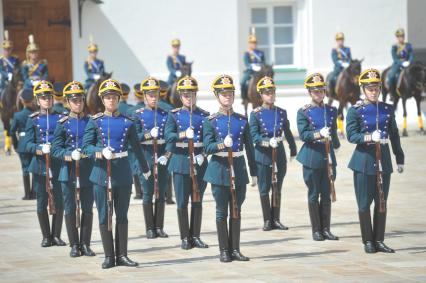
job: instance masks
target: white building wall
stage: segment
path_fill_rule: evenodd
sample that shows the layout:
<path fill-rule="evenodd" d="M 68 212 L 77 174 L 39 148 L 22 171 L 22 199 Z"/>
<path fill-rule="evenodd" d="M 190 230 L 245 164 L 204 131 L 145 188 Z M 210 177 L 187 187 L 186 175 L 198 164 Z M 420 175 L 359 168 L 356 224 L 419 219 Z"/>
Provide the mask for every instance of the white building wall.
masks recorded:
<path fill-rule="evenodd" d="M 312 71 L 330 71 L 332 67 L 331 58 L 331 49 L 335 44 L 334 37 L 337 31 L 341 31 L 345 33 L 346 40 L 345 44 L 351 47 L 353 58 L 364 58 L 363 67 L 372 67 L 383 68 L 391 64 L 391 46 L 395 41 L 394 31 L 400 27 L 406 29 L 407 25 L 407 0 L 361 0 L 353 1 L 331 0 L 306 0 L 311 2 L 312 28 L 313 42 L 312 40 L 313 56 Z"/>
<path fill-rule="evenodd" d="M 84 80 L 83 63 L 87 56 L 87 48 L 90 33 L 94 36 L 94 40 L 100 46 L 99 57 L 105 61 L 107 71 L 114 71 L 113 77 L 132 85 L 150 74 L 166 81 L 168 74 L 166 63 L 166 57 L 170 50 L 170 41 L 174 38 L 180 38 L 182 42 L 181 53 L 187 56 L 187 61 L 193 61 L 193 74 L 198 80 L 202 90 L 209 90 L 211 82 L 216 75 L 223 73 L 238 76 L 238 62 L 239 30 L 237 12 L 238 1 L 221 0 L 209 1 L 188 0 L 172 1 L 163 0 L 151 1 L 144 0 L 104 1 L 104 4 L 96 5 L 89 1 L 84 4 L 82 26 L 83 36 L 79 39 L 78 30 L 78 24 L 77 1 L 70 0 L 71 9 L 72 27 L 73 70 L 75 79 Z"/>

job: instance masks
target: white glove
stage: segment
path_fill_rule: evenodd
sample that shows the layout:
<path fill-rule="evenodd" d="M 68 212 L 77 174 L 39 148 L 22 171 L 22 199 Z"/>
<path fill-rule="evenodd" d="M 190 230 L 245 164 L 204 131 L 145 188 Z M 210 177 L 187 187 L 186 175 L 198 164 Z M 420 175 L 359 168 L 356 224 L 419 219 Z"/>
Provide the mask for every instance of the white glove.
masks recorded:
<path fill-rule="evenodd" d="M 258 64 L 252 64 L 252 70 L 256 72 L 259 72 L 261 70 L 261 66 Z"/>
<path fill-rule="evenodd" d="M 381 138 L 381 135 L 379 131 L 375 130 L 372 134 L 371 136 L 372 140 L 372 141 L 377 142 L 379 142 Z"/>
<path fill-rule="evenodd" d="M 204 162 L 204 158 L 205 159 L 203 155 L 201 154 L 199 154 L 195 156 L 195 160 L 200 167 Z"/>
<path fill-rule="evenodd" d="M 47 143 L 46 143 L 42 145 L 42 149 L 41 149 L 43 154 L 48 154 L 50 153 L 51 145 Z"/>
<path fill-rule="evenodd" d="M 151 137 L 156 138 L 158 138 L 159 132 L 159 131 L 158 127 L 155 127 L 151 129 L 150 132 Z"/>
<path fill-rule="evenodd" d="M 100 74 L 94 74 L 93 76 L 94 80 L 99 80 L 101 76 Z"/>
<path fill-rule="evenodd" d="M 81 158 L 81 154 L 79 150 L 78 149 L 74 149 L 76 150 L 73 150 L 71 154 L 71 158 L 76 161 L 80 160 Z"/>
<path fill-rule="evenodd" d="M 276 138 L 274 137 L 272 137 L 269 141 L 269 145 L 273 148 L 277 148 L 278 146 L 278 142 Z"/>
<path fill-rule="evenodd" d="M 33 80 L 31 81 L 33 86 L 34 86 L 40 82 L 40 80 Z"/>
<path fill-rule="evenodd" d="M 324 138 L 328 138 L 330 136 L 330 132 L 328 127 L 323 127 L 320 131 L 320 135 Z"/>
<path fill-rule="evenodd" d="M 158 158 L 158 162 L 159 164 L 164 166 L 165 165 L 167 164 L 168 160 L 168 158 L 167 157 L 163 155 L 164 156 L 162 156 Z"/>
<path fill-rule="evenodd" d="M 252 176 L 251 179 L 251 186 L 253 187 L 257 185 L 257 176 Z"/>
<path fill-rule="evenodd" d="M 186 138 L 191 139 L 195 138 L 194 137 L 194 130 L 190 127 L 188 127 L 185 132 Z"/>
<path fill-rule="evenodd" d="M 149 176 L 150 178 L 151 172 L 152 171 L 149 171 L 145 173 L 142 173 L 145 179 L 148 180 Z"/>
<path fill-rule="evenodd" d="M 176 77 L 179 77 L 177 78 L 181 77 L 182 74 L 180 70 L 177 70 L 175 73 Z"/>
<path fill-rule="evenodd" d="M 8 73 L 8 81 L 11 81 L 13 76 L 13 73 Z"/>
<path fill-rule="evenodd" d="M 233 141 L 231 135 L 227 135 L 224 140 L 224 143 L 225 147 L 229 147 L 228 148 L 233 146 Z"/>
<path fill-rule="evenodd" d="M 103 155 L 105 159 L 110 160 L 112 159 L 113 155 L 113 154 L 110 148 L 108 147 L 104 148 L 102 151 L 102 155 Z"/>
<path fill-rule="evenodd" d="M 402 64 L 403 67 L 405 68 L 409 66 L 410 64 L 410 62 L 408 61 L 404 61 Z"/>
<path fill-rule="evenodd" d="M 341 66 L 342 64 L 342 67 L 346 68 L 349 67 L 349 63 L 347 62 L 342 62 Z"/>
<path fill-rule="evenodd" d="M 399 164 L 398 163 L 397 168 L 398 173 L 403 173 L 404 169 L 404 165 L 403 164 Z"/>

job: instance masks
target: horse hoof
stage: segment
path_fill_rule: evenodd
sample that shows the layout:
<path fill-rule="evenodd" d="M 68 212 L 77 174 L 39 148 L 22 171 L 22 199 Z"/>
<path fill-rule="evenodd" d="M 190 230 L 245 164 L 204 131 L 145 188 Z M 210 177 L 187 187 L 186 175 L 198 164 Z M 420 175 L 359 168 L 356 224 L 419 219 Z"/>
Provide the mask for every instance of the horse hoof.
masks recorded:
<path fill-rule="evenodd" d="M 345 139 L 345 134 L 343 132 L 339 132 L 338 134 L 340 139 Z"/>
<path fill-rule="evenodd" d="M 402 133 L 403 138 L 404 137 L 408 137 L 408 133 L 406 129 L 404 129 Z"/>

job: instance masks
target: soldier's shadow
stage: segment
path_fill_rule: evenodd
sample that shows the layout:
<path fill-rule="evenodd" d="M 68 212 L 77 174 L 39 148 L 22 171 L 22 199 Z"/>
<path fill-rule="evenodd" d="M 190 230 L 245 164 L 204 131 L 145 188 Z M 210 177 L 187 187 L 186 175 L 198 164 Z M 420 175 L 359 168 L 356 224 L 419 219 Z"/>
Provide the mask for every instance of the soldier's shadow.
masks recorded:
<path fill-rule="evenodd" d="M 407 251 L 411 254 L 415 254 L 426 253 L 426 247 L 424 246 L 422 247 L 412 247 L 397 249 L 397 251 Z"/>
<path fill-rule="evenodd" d="M 426 231 L 391 231 L 385 233 L 385 239 L 388 238 L 397 238 L 402 237 L 406 235 L 417 235 L 426 234 Z M 362 236 L 360 235 L 350 235 L 346 236 L 340 236 L 339 238 L 343 239 L 346 238 L 359 238 Z"/>
<path fill-rule="evenodd" d="M 332 254 L 349 252 L 349 250 L 326 250 L 328 251 L 314 252 L 310 252 L 290 253 L 286 254 L 268 255 L 256 257 L 251 257 L 254 259 L 262 259 L 266 261 L 274 261 L 278 260 L 287 259 L 302 258 L 319 256 L 327 254 Z"/>
<path fill-rule="evenodd" d="M 209 256 L 197 257 L 187 258 L 175 259 L 156 261 L 150 262 L 146 262 L 139 265 L 138 268 L 154 267 L 159 266 L 170 265 L 183 264 L 198 263 L 201 261 L 212 260 L 216 260 L 218 259 L 218 255 L 213 255 L 215 256 Z"/>

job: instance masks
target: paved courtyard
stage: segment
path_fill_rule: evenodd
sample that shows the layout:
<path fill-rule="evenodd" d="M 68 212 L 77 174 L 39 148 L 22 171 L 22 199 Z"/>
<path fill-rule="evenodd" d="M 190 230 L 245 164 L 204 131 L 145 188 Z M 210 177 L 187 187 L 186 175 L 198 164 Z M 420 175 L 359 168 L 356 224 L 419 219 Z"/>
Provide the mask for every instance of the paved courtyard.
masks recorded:
<path fill-rule="evenodd" d="M 0 282 L 134 282 L 309 282 L 426 282 L 426 173 L 426 138 L 412 131 L 410 137 L 401 139 L 406 156 L 406 170 L 404 174 L 393 174 L 390 196 L 386 243 L 397 250 L 395 254 L 364 254 L 361 242 L 351 171 L 346 167 L 354 146 L 344 140 L 337 156 L 339 165 L 336 186 L 338 200 L 332 207 L 332 231 L 342 239 L 336 242 L 312 242 L 306 199 L 306 188 L 303 182 L 301 166 L 295 161 L 289 164 L 284 184 L 282 220 L 291 230 L 263 232 L 260 204 L 257 188 L 249 187 L 242 214 L 242 252 L 251 258 L 251 262 L 220 263 L 218 259 L 218 247 L 215 229 L 214 202 L 209 187 L 205 199 L 202 238 L 210 245 L 209 249 L 181 250 L 175 204 L 166 207 L 165 229 L 169 234 L 170 238 L 149 240 L 144 237 L 144 225 L 141 202 L 132 199 L 129 214 L 129 256 L 141 264 L 138 268 L 119 267 L 106 270 L 100 268 L 104 256 L 96 219 L 94 225 L 92 247 L 98 256 L 94 257 L 69 258 L 69 247 L 40 248 L 41 237 L 35 209 L 35 201 L 21 201 L 23 193 L 18 158 L 16 154 L 6 158 L 1 151 L 0 162 Z M 65 224 L 62 231 L 62 239 L 67 240 Z M 95 220 L 97 213 L 94 207 Z"/>

